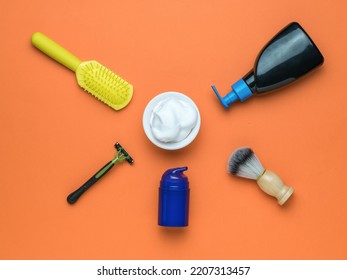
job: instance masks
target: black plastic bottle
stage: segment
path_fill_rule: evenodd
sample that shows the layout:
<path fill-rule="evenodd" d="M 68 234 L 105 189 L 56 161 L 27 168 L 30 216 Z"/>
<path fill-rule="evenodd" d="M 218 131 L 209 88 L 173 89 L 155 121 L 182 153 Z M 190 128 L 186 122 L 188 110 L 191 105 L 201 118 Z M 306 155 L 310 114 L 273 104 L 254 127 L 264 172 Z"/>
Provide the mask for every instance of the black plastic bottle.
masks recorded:
<path fill-rule="evenodd" d="M 225 108 L 229 108 L 230 104 L 238 100 L 243 101 L 254 95 L 261 95 L 291 83 L 295 81 L 320 65 L 324 63 L 324 58 L 317 47 L 308 35 L 298 23 L 294 22 L 284 28 L 270 40 L 270 41 L 260 52 L 255 62 L 254 68 L 247 73 L 244 77 L 232 85 L 232 90 L 224 98 L 220 95 L 215 86 L 212 86 L 212 88 Z"/>

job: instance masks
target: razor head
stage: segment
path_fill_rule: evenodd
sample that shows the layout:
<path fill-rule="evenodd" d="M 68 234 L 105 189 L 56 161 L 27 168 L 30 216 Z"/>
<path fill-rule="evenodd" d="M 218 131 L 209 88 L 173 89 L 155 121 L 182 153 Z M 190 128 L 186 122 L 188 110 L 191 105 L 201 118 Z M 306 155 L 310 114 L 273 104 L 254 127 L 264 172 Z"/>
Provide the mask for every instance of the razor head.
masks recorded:
<path fill-rule="evenodd" d="M 126 160 L 129 164 L 133 164 L 134 162 L 134 160 L 130 155 L 121 145 L 121 144 L 117 142 L 115 145 L 114 145 L 117 150 L 118 151 L 124 155 Z"/>

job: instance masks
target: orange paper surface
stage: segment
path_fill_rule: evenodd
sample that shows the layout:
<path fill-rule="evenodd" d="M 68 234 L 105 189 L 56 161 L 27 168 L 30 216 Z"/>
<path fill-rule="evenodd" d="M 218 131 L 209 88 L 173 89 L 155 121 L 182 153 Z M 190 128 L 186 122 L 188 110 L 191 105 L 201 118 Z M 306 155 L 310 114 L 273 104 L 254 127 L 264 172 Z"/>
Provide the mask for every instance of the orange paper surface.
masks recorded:
<path fill-rule="evenodd" d="M 347 124 L 346 65 L 346 1 L 232 1 L 72 1 L 14 0 L 1 4 L 2 46 L 0 121 L 1 121 L 0 259 L 347 259 L 347 189 L 346 162 Z M 223 95 L 230 90 L 230 86 L 250 70 L 259 51 L 278 31 L 292 21 L 298 21 L 313 39 L 325 57 L 324 65 L 302 80 L 275 93 L 232 105 L 228 111 L 221 106 L 210 87 L 215 84 Z M 74 73 L 49 58 L 31 45 L 30 38 L 35 31 L 42 32 L 83 60 L 95 59 L 134 85 L 134 98 L 122 111 L 114 111 L 78 87 Z M 186 94 L 195 101 L 201 113 L 201 129 L 193 143 L 182 150 L 166 151 L 159 149 L 147 139 L 142 126 L 142 115 L 147 104 L 155 95 L 168 91 L 176 91 Z M 157 222 L 159 180 L 164 171 L 170 168 L 186 165 L 191 188 L 190 225 L 186 228 L 173 229 L 158 227 Z M 276 172 L 296 192 L 283 207 L 259 189 L 254 181 L 233 177 L 226 172 L 226 164 L 230 154 L 239 146 L 251 146 L 265 167 Z M 133 167 L 124 162 L 115 167 L 72 206 L 66 202 L 67 195 L 80 186 L 115 155 L 113 146 L 116 141 L 120 142 L 136 161 Z"/>

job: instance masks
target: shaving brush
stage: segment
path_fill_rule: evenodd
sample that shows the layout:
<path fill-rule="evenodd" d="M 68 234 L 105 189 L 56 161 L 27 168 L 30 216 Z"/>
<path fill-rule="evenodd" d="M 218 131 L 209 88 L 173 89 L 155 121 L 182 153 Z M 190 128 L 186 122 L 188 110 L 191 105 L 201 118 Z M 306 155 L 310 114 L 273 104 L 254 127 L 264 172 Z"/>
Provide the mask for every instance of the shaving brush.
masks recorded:
<path fill-rule="evenodd" d="M 256 180 L 257 184 L 263 191 L 271 196 L 276 197 L 278 201 L 279 205 L 283 205 L 293 193 L 294 189 L 285 185 L 278 175 L 271 171 L 264 168 L 259 160 L 256 155 L 251 148 L 247 147 L 242 147 L 244 148 L 239 148 L 233 152 L 228 161 L 228 172 L 233 175 L 245 178 Z"/>

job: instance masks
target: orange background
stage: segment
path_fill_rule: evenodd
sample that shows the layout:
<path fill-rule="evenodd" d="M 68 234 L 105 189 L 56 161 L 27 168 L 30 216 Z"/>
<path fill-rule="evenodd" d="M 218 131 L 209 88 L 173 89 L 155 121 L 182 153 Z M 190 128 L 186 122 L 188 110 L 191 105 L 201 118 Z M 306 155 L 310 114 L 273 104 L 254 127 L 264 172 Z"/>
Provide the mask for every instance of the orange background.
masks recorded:
<path fill-rule="evenodd" d="M 0 259 L 347 259 L 347 212 L 346 147 L 347 140 L 346 46 L 346 1 L 228 1 L 205 0 L 201 1 L 48 1 L 38 0 L 26 1 L 12 0 L 1 4 L 0 19 L 2 28 L 1 77 L 2 92 L 0 105 L 1 129 Z M 223 95 L 229 91 L 230 86 L 250 70 L 258 53 L 271 37 L 291 21 L 298 21 L 310 35 L 325 57 L 324 65 L 306 78 L 278 92 L 232 105 L 229 111 L 223 109 L 210 87 L 214 83 Z M 134 98 L 127 108 L 116 112 L 101 103 L 78 87 L 74 74 L 34 48 L 30 42 L 31 34 L 39 30 L 84 60 L 95 59 L 134 85 Z M 146 105 L 155 95 L 167 91 L 179 91 L 191 97 L 200 109 L 202 124 L 199 135 L 191 145 L 179 151 L 165 151 L 156 147 L 146 138 L 142 126 L 142 115 Z M 159 180 L 166 169 L 187 164 L 191 190 L 190 226 L 176 230 L 157 226 L 157 205 Z M 233 177 L 226 173 L 226 163 L 234 148 L 247 145 L 252 147 L 265 167 L 278 173 L 286 184 L 295 188 L 294 196 L 281 208 L 273 197 L 263 194 L 254 181 Z M 136 161 L 133 166 L 123 163 L 115 167 L 73 206 L 66 203 L 66 196 L 81 185 L 101 167 L 113 158 L 115 141 L 120 142 Z"/>

